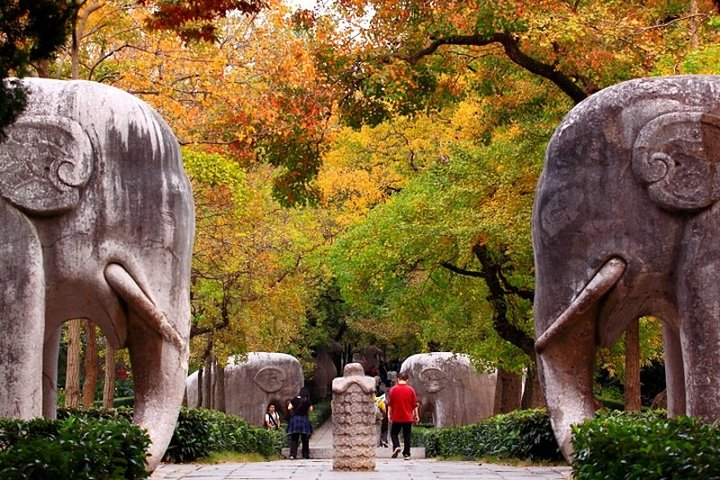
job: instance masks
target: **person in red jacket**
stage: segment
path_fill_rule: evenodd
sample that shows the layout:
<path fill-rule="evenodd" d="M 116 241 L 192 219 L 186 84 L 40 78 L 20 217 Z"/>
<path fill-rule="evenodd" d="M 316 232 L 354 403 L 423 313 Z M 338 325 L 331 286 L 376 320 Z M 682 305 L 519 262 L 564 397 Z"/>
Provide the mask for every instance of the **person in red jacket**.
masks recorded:
<path fill-rule="evenodd" d="M 416 393 L 412 387 L 407 383 L 409 378 L 407 371 L 403 371 L 398 374 L 398 383 L 389 390 L 387 404 L 389 420 L 392 424 L 390 432 L 393 449 L 392 457 L 396 458 L 401 450 L 398 436 L 401 430 L 403 434 L 403 456 L 405 460 L 409 460 L 410 456 L 411 432 L 413 425 L 417 423 L 419 419 Z"/>

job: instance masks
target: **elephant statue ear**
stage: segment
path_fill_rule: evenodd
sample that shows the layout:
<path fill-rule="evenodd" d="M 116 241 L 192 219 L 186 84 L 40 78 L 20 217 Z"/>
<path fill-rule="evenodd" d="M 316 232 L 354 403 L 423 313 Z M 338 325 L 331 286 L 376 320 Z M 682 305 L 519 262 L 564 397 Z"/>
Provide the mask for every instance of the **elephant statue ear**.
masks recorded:
<path fill-rule="evenodd" d="M 720 117 L 697 111 L 683 111 L 661 115 L 648 122 L 640 131 L 634 143 L 632 163 L 633 172 L 640 181 L 646 185 L 650 198 L 661 207 L 673 211 L 687 211 L 703 209 L 713 204 L 720 196 L 718 164 L 720 160 Z"/>
<path fill-rule="evenodd" d="M 445 372 L 438 368 L 432 367 L 427 367 L 420 374 L 420 380 L 422 383 L 425 390 L 429 393 L 436 393 L 444 389 L 449 382 L 448 376 Z"/>
<path fill-rule="evenodd" d="M 286 379 L 285 371 L 275 367 L 266 367 L 259 370 L 255 375 L 253 380 L 262 390 L 268 393 L 273 393 L 281 389 Z"/>
<path fill-rule="evenodd" d="M 0 145 L 0 196 L 26 213 L 47 216 L 62 214 L 72 209 L 80 201 L 80 189 L 89 181 L 93 166 L 93 148 L 90 138 L 78 123 L 68 118 L 52 116 L 24 116 L 6 130 L 6 138 Z"/>

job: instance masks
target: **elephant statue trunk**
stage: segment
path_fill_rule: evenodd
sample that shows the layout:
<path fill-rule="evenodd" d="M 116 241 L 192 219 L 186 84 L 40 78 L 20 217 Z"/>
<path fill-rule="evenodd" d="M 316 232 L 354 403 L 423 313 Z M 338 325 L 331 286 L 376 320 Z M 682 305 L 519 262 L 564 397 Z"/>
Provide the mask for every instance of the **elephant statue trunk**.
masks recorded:
<path fill-rule="evenodd" d="M 635 319 L 648 314 L 662 319 L 669 415 L 687 414 L 712 422 L 720 417 L 720 297 L 716 289 L 720 274 L 720 213 L 716 202 L 720 196 L 720 76 L 676 76 L 634 80 L 605 89 L 577 105 L 559 125 L 549 143 L 533 209 L 533 243 L 536 270 L 535 317 L 536 349 L 540 377 L 555 434 L 567 461 L 573 461 L 571 427 L 594 415 L 596 402 L 592 393 L 596 348 L 611 346 Z"/>
<path fill-rule="evenodd" d="M 4 272 L 0 300 L 0 325 L 5 334 L 0 341 L 0 371 L 5 372 L 4 390 L 0 391 L 0 416 L 16 418 L 55 417 L 57 369 L 61 325 L 69 319 L 90 319 L 101 328 L 113 348 L 129 348 L 135 391 L 135 422 L 148 430 L 152 443 L 147 464 L 151 471 L 160 461 L 171 438 L 183 396 L 188 357 L 190 264 L 194 231 L 194 210 L 189 180 L 183 171 L 178 142 L 161 117 L 143 102 L 118 89 L 91 82 L 26 79 L 21 82 L 28 92 L 28 106 L 0 145 L 0 242 Z"/>

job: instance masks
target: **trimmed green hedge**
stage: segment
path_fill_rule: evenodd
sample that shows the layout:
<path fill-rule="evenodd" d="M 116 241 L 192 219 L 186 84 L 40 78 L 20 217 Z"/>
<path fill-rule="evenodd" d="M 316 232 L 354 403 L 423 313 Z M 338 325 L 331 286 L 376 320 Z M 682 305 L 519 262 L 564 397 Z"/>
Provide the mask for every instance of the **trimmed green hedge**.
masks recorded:
<path fill-rule="evenodd" d="M 603 412 L 597 417 L 573 428 L 573 443 L 576 456 L 573 466 L 573 475 L 579 480 L 621 479 L 626 480 L 674 479 L 720 480 L 720 430 L 687 417 L 667 420 L 665 411 L 652 411 L 640 413 L 616 412 Z"/>
<path fill-rule="evenodd" d="M 100 419 L 72 415 L 60 420 L 35 419 L 31 421 L 0 419 L 0 478 L 7 480 L 49 479 L 60 480 L 128 479 L 146 479 L 149 475 L 144 466 L 150 439 L 146 432 L 124 418 Z"/>
<path fill-rule="evenodd" d="M 165 455 L 165 460 L 177 463 L 190 462 L 219 451 L 233 451 L 241 453 L 258 453 L 266 457 L 274 455 L 280 451 L 284 434 L 267 430 L 263 428 L 250 425 L 244 419 L 217 411 L 202 408 L 190 409 L 183 407 L 180 412 L 175 431 Z"/>
<path fill-rule="evenodd" d="M 243 453 L 257 453 L 266 457 L 279 455 L 283 447 L 287 447 L 289 443 L 283 424 L 280 430 L 273 431 L 257 426 L 251 425 L 239 417 L 212 410 L 201 408 L 190 409 L 182 407 L 174 434 L 164 459 L 175 463 L 190 462 L 217 452 L 228 451 Z M 331 416 L 329 400 L 314 404 L 309 416 L 315 430 Z"/>
<path fill-rule="evenodd" d="M 331 404 L 329 400 L 324 400 L 313 405 L 313 410 L 309 414 L 309 418 L 312 424 L 314 429 L 319 428 L 326 420 L 330 419 L 332 413 L 331 410 Z"/>
<path fill-rule="evenodd" d="M 560 461 L 562 457 L 552 431 L 548 414 L 545 410 L 521 410 L 499 415 L 484 420 L 476 424 L 438 429 L 430 428 L 417 428 L 413 430 L 413 445 L 424 446 L 428 457 L 459 457 L 465 459 L 475 459 L 490 457 L 519 459 L 531 461 Z"/>

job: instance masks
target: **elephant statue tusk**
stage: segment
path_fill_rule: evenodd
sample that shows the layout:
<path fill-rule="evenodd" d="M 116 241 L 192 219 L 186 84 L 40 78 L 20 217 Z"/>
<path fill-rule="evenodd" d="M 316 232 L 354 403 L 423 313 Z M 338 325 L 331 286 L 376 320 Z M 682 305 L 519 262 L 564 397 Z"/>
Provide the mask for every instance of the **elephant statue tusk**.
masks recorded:
<path fill-rule="evenodd" d="M 590 281 L 571 304 L 538 339 L 535 344 L 535 349 L 538 354 L 542 352 L 556 337 L 573 325 L 575 320 L 581 318 L 581 314 L 608 292 L 617 282 L 625 271 L 626 263 L 621 258 L 610 258 L 593 277 Z"/>
<path fill-rule="evenodd" d="M 110 263 L 105 268 L 104 275 L 108 283 L 121 298 L 144 319 L 147 321 L 151 328 L 157 332 L 167 341 L 176 346 L 182 351 L 184 348 L 184 342 L 179 334 L 168 321 L 163 313 L 150 299 L 140 287 L 127 270 L 120 265 L 115 263 Z"/>

